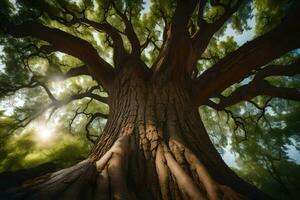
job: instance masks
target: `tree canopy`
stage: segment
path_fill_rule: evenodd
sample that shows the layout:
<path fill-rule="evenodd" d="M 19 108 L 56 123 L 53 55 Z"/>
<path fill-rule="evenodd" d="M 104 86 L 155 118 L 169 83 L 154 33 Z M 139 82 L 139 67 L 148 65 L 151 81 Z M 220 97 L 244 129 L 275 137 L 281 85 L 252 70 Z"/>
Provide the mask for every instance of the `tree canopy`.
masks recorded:
<path fill-rule="evenodd" d="M 299 193 L 300 183 L 300 103 L 300 66 L 299 12 L 299 2 L 290 0 L 207 0 L 195 1 L 151 0 L 14 0 L 1 0 L 0 5 L 0 161 L 0 172 L 13 171 L 33 167 L 46 162 L 56 163 L 60 168 L 71 165 L 85 157 L 95 141 L 100 136 L 109 116 L 109 93 L 113 90 L 110 81 L 121 68 L 129 56 L 140 57 L 144 71 L 164 73 L 165 69 L 160 55 L 183 57 L 191 63 L 185 70 L 177 59 L 167 62 L 176 62 L 173 76 L 177 78 L 177 72 L 191 76 L 193 98 L 212 141 L 221 154 L 231 154 L 237 160 L 230 165 L 242 178 L 258 187 L 276 199 L 285 199 L 296 198 Z M 181 44 L 186 41 L 185 35 L 189 36 L 188 40 L 194 49 L 193 54 L 187 54 Z M 180 24 L 186 25 L 188 33 L 186 35 Z M 174 49 L 170 54 L 166 53 L 166 48 Z M 169 32 L 175 32 L 174 37 L 168 37 Z M 166 47 L 170 41 L 174 42 L 174 46 Z"/>

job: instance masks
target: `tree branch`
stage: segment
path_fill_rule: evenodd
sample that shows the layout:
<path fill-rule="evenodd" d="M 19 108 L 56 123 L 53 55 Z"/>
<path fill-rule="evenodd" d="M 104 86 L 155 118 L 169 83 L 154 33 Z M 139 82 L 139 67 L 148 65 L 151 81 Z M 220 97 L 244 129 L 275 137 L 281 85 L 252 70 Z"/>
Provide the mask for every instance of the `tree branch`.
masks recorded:
<path fill-rule="evenodd" d="M 201 0 L 203 1 L 199 1 L 199 7 L 197 15 L 197 23 L 200 28 L 204 28 L 203 27 L 206 23 L 207 22 L 203 19 L 204 15 L 204 10 L 208 0 Z"/>
<path fill-rule="evenodd" d="M 83 19 L 79 19 L 78 21 L 82 23 L 84 23 L 94 28 L 98 31 L 103 31 L 109 35 L 112 38 L 113 42 L 113 46 L 114 52 L 113 59 L 116 67 L 119 68 L 124 61 L 124 60 L 127 56 L 127 53 L 124 47 L 123 40 L 118 30 L 110 24 L 108 22 L 98 23 L 85 18 Z"/>
<path fill-rule="evenodd" d="M 91 135 L 90 132 L 89 127 L 91 124 L 95 119 L 100 117 L 101 118 L 108 119 L 108 115 L 107 114 L 103 114 L 103 113 L 98 112 L 96 113 L 91 114 L 91 116 L 85 127 L 86 133 L 86 135 L 87 139 L 93 143 L 95 143 L 95 140 L 92 139 L 92 137 L 96 137 L 96 138 L 99 136 Z"/>
<path fill-rule="evenodd" d="M 184 1 L 182 0 L 177 0 L 177 5 L 171 23 L 171 31 L 174 34 L 181 35 L 184 31 L 186 34 L 187 30 L 187 26 L 189 22 L 191 16 L 197 4 L 197 1 L 193 0 Z"/>
<path fill-rule="evenodd" d="M 101 58 L 91 44 L 84 40 L 76 37 L 72 35 L 55 28 L 50 28 L 35 22 L 31 21 L 24 22 L 19 25 L 14 25 L 4 18 L 1 20 L 0 25 L 7 33 L 14 37 L 21 37 L 32 36 L 48 42 L 52 44 L 52 45 L 57 51 L 61 51 L 80 59 L 87 64 L 89 73 L 106 89 L 109 90 L 110 83 L 114 77 L 114 71 L 110 64 Z"/>
<path fill-rule="evenodd" d="M 192 94 L 196 104 L 199 105 L 211 97 L 218 94 L 231 85 L 248 76 L 254 70 L 264 65 L 290 51 L 300 46 L 300 40 L 299 36 L 300 30 L 300 26 L 293 21 L 300 17 L 299 11 L 300 3 L 297 1 L 292 7 L 287 16 L 280 25 L 268 33 L 257 38 L 252 41 L 245 44 L 236 51 L 229 54 L 212 67 L 204 72 L 196 81 L 193 87 Z M 202 87 L 204 85 L 207 87 Z"/>
<path fill-rule="evenodd" d="M 24 127 L 25 127 L 33 120 L 40 116 L 47 110 L 51 108 L 53 108 L 52 113 L 51 111 L 50 118 L 54 111 L 60 107 L 65 105 L 73 101 L 81 99 L 88 97 L 89 98 L 94 99 L 100 102 L 104 103 L 108 103 L 108 98 L 97 95 L 91 92 L 96 88 L 94 87 L 93 87 L 89 90 L 86 92 L 78 94 L 76 94 L 65 99 L 59 100 L 55 99 L 53 95 L 47 87 L 48 86 L 44 85 L 43 88 L 46 88 L 47 93 L 49 96 L 49 92 L 51 94 L 49 97 L 51 100 L 52 101 L 48 104 L 44 106 L 31 115 L 28 116 L 23 119 L 19 120 L 16 126 L 9 132 L 12 132 L 19 128 Z M 50 96 L 51 96 L 53 97 L 51 98 Z"/>
<path fill-rule="evenodd" d="M 80 66 L 75 68 L 72 68 L 64 74 L 64 77 L 68 78 L 71 77 L 82 75 L 89 75 L 88 70 L 87 71 L 88 67 L 85 65 Z"/>
<path fill-rule="evenodd" d="M 289 65 L 269 65 L 258 71 L 255 75 L 254 80 L 261 80 L 267 77 L 272 76 L 292 76 L 300 73 L 300 60 L 298 59 L 297 61 Z"/>
<path fill-rule="evenodd" d="M 33 88 L 39 86 L 37 82 L 35 81 L 37 80 L 31 79 L 29 82 L 29 83 L 24 84 L 16 86 L 11 86 L 13 85 L 8 84 L 5 82 L 0 81 L 1 84 L 0 89 L 0 95 L 10 95 L 21 89 L 26 88 Z"/>
<path fill-rule="evenodd" d="M 58 3 L 63 10 L 62 11 L 63 15 L 66 16 L 68 15 L 73 17 L 72 18 L 71 20 L 67 20 L 66 18 L 58 16 L 57 13 L 53 13 L 53 11 L 46 6 L 40 5 L 34 5 L 37 3 L 32 0 L 28 0 L 28 4 L 30 1 L 33 7 L 33 5 L 37 6 L 37 9 L 47 14 L 47 16 L 54 20 L 58 21 L 60 23 L 65 25 L 66 26 L 71 26 L 77 24 L 83 24 L 91 27 L 98 31 L 107 33 L 112 39 L 113 40 L 114 58 L 114 63 L 116 67 L 119 67 L 127 53 L 126 52 L 124 47 L 122 38 L 120 34 L 120 31 L 107 22 L 105 18 L 104 20 L 105 21 L 100 23 L 87 19 L 85 15 L 86 7 L 81 11 L 75 11 L 71 10 L 63 3 L 58 2 Z M 107 10 L 104 11 L 107 12 Z"/>
<path fill-rule="evenodd" d="M 222 6 L 225 10 L 224 14 L 212 24 L 207 23 L 203 18 L 203 10 L 205 5 L 204 3 L 200 3 L 200 7 L 198 13 L 198 24 L 200 28 L 192 37 L 193 48 L 193 52 L 195 60 L 194 62 L 196 62 L 203 53 L 207 47 L 210 41 L 213 36 L 224 24 L 241 6 L 244 1 L 245 3 L 245 0 L 238 0 L 231 8 L 231 3 L 232 1 L 227 5 L 222 4 Z M 196 66 L 191 64 L 187 70 L 187 72 L 190 74 Z M 212 3 L 214 1 L 210 1 L 212 5 Z"/>
<path fill-rule="evenodd" d="M 187 0 L 189 1 L 178 0 L 176 8 L 173 16 L 167 31 L 161 50 L 158 57 L 156 61 L 153 65 L 152 69 L 154 73 L 162 74 L 162 75 L 168 77 L 165 79 L 173 79 L 178 81 L 182 81 L 185 77 L 185 70 L 184 66 L 190 65 L 192 58 L 190 57 L 194 55 L 191 54 L 192 47 L 191 40 L 188 29 L 188 25 L 193 12 L 197 4 L 197 0 Z"/>
<path fill-rule="evenodd" d="M 238 88 L 228 96 L 220 98 L 220 102 L 218 104 L 211 101 L 210 100 L 205 103 L 209 106 L 217 110 L 222 110 L 228 107 L 236 104 L 242 101 L 250 101 L 255 97 L 261 95 L 281 98 L 293 100 L 300 101 L 300 93 L 297 89 L 293 88 L 277 87 L 272 85 L 267 81 L 263 79 L 270 76 L 292 76 L 300 73 L 300 60 L 292 64 L 287 66 L 277 65 L 270 65 L 257 72 L 253 80 L 248 84 L 242 86 Z"/>
<path fill-rule="evenodd" d="M 265 95 L 273 97 L 288 99 L 298 101 L 300 101 L 300 92 L 295 88 L 294 88 L 276 87 L 270 84 L 266 81 L 265 81 L 260 90 L 260 95 Z"/>
<path fill-rule="evenodd" d="M 78 67 L 72 68 L 64 74 L 60 73 L 57 73 L 46 76 L 40 76 L 34 75 L 33 77 L 36 81 L 37 82 L 45 84 L 46 82 L 51 81 L 57 81 L 55 80 L 61 81 L 72 77 L 84 75 L 90 75 L 88 71 L 88 69 L 86 65 L 83 65 Z"/>
<path fill-rule="evenodd" d="M 112 5 L 118 16 L 121 18 L 125 25 L 125 31 L 126 35 L 128 38 L 132 46 L 132 49 L 131 54 L 135 57 L 139 57 L 141 52 L 140 46 L 140 42 L 135 32 L 132 24 L 130 20 L 130 19 L 127 18 L 126 14 L 121 12 L 117 7 L 114 2 L 115 1 L 110 1 L 110 2 Z"/>
<path fill-rule="evenodd" d="M 89 129 L 89 127 L 94 120 L 99 117 L 106 119 L 108 118 L 108 114 L 104 114 L 99 112 L 95 113 L 87 113 L 86 111 L 89 105 L 92 101 L 93 99 L 91 98 L 86 105 L 82 110 L 83 111 L 79 111 L 80 109 L 80 107 L 77 109 L 72 119 L 70 120 L 69 125 L 69 131 L 72 132 L 72 125 L 74 121 L 77 117 L 78 116 L 82 114 L 89 118 L 90 118 L 86 124 L 85 128 L 86 132 L 86 137 L 90 142 L 94 143 L 96 141 L 91 138 L 94 137 L 98 138 L 98 135 L 91 135 Z"/>
<path fill-rule="evenodd" d="M 95 88 L 91 88 L 91 89 L 87 91 L 82 93 L 76 94 L 68 98 L 67 99 L 54 101 L 53 104 L 56 105 L 65 104 L 75 100 L 81 99 L 87 97 L 92 98 L 102 103 L 103 103 L 107 104 L 108 102 L 108 97 L 103 97 L 96 94 L 92 93 L 94 89 Z"/>
<path fill-rule="evenodd" d="M 28 83 L 22 84 L 23 85 L 13 86 L 3 82 L 0 82 L 1 83 L 0 90 L 0 94 L 3 95 L 11 95 L 17 91 L 21 89 L 29 88 L 33 88 L 38 86 L 42 86 L 48 94 L 49 98 L 51 99 L 55 99 L 47 87 L 45 83 L 53 78 L 58 75 L 48 76 L 39 76 L 33 75 Z M 60 74 L 57 76 L 59 76 L 63 79 L 65 79 L 76 76 L 83 75 L 89 75 L 87 68 L 85 65 L 80 66 L 75 68 L 72 68 L 64 74 Z"/>
<path fill-rule="evenodd" d="M 166 40 L 167 36 L 167 32 L 169 28 L 170 24 L 168 21 L 168 19 L 161 7 L 159 7 L 159 13 L 164 23 L 163 38 L 163 42 L 162 46 L 163 46 Z"/>

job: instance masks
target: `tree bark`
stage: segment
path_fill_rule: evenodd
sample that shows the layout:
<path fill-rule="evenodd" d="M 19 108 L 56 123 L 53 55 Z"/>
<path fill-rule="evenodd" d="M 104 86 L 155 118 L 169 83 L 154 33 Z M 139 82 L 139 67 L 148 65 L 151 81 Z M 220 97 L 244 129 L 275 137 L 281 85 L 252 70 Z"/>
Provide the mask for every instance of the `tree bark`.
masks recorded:
<path fill-rule="evenodd" d="M 110 113 L 108 121 L 103 133 L 92 150 L 88 158 L 82 162 L 72 167 L 28 181 L 20 188 L 7 191 L 5 195 L 14 199 L 150 199 L 210 199 L 214 200 L 221 199 L 268 199 L 268 197 L 257 189 L 241 179 L 226 165 L 217 151 L 212 144 L 199 116 L 198 110 L 191 101 L 187 88 L 175 82 L 167 82 L 147 80 L 141 76 L 136 75 L 134 70 L 127 69 L 122 71 L 114 81 L 113 85 L 114 91 L 110 95 Z"/>

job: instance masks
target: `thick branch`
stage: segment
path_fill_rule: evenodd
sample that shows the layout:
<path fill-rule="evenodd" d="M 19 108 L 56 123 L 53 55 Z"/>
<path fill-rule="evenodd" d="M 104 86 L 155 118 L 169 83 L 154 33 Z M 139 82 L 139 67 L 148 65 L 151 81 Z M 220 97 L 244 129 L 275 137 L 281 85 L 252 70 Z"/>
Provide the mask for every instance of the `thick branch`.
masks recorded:
<path fill-rule="evenodd" d="M 122 20 L 124 22 L 125 26 L 125 32 L 132 46 L 132 50 L 131 54 L 136 57 L 139 57 L 141 52 L 140 46 L 140 42 L 135 32 L 132 24 L 130 20 L 131 19 L 128 19 L 125 13 L 123 13 L 118 9 L 113 1 L 111 1 L 111 3 L 117 14 Z"/>
<path fill-rule="evenodd" d="M 191 16 L 196 6 L 197 2 L 198 1 L 192 0 L 185 1 L 181 0 L 178 0 L 177 2 L 177 6 L 171 22 L 171 33 L 179 35 L 183 33 L 183 32 L 187 33 L 187 26 L 189 22 Z"/>
<path fill-rule="evenodd" d="M 195 8 L 197 4 L 197 1 L 193 0 L 186 1 L 178 0 L 176 9 L 169 26 L 165 37 L 163 46 L 157 59 L 153 67 L 154 73 L 158 73 L 164 76 L 168 76 L 167 79 L 171 78 L 178 81 L 179 79 L 183 80 L 185 74 L 185 70 L 184 66 L 189 65 L 193 59 L 190 57 L 194 55 L 191 54 L 192 46 L 191 41 L 188 29 L 188 24 Z"/>
<path fill-rule="evenodd" d="M 293 100 L 298 101 L 300 101 L 300 93 L 297 89 L 293 88 L 277 87 L 276 87 L 272 85 L 267 82 L 265 82 L 262 86 L 261 90 L 260 91 L 261 95 L 266 95 L 268 96 L 281 98 Z"/>
<path fill-rule="evenodd" d="M 57 21 L 63 24 L 68 27 L 73 25 L 80 24 L 84 24 L 89 26 L 92 27 L 98 31 L 104 32 L 108 34 L 112 39 L 113 40 L 114 58 L 114 62 L 116 67 L 119 67 L 120 64 L 124 58 L 126 54 L 125 48 L 124 47 L 122 38 L 118 30 L 106 21 L 100 23 L 87 19 L 84 14 L 86 9 L 86 8 L 79 12 L 70 10 L 67 6 L 58 2 L 61 7 L 62 7 L 64 16 L 70 15 L 72 18 L 71 20 L 65 19 L 67 18 L 57 16 L 58 13 L 54 13 L 45 6 L 40 5 L 37 9 L 44 12 L 45 13 L 52 19 Z M 34 0 L 29 0 L 28 2 L 32 1 L 34 5 Z M 83 15 L 83 17 L 78 17 L 78 15 Z"/>
<path fill-rule="evenodd" d="M 71 69 L 64 74 L 64 77 L 68 78 L 71 77 L 82 75 L 89 75 L 88 71 L 88 67 L 84 65 L 74 68 Z"/>
<path fill-rule="evenodd" d="M 292 64 L 288 65 L 269 65 L 262 69 L 257 72 L 254 79 L 259 80 L 260 78 L 260 80 L 270 76 L 292 76 L 300 73 L 300 60 L 298 60 Z"/>
<path fill-rule="evenodd" d="M 258 84 L 250 84 L 243 87 L 241 87 L 234 92 L 228 97 L 224 97 L 219 104 L 217 104 L 211 101 L 209 101 L 205 104 L 217 110 L 223 110 L 227 107 L 233 105 L 242 101 L 249 101 L 255 97 L 258 96 L 267 96 L 280 98 L 292 100 L 296 101 L 300 101 L 300 93 L 297 89 L 293 88 L 277 87 L 272 85 L 266 81 L 263 81 Z"/>
<path fill-rule="evenodd" d="M 110 83 L 114 76 L 114 72 L 112 67 L 104 60 L 100 57 L 95 49 L 86 41 L 69 34 L 58 29 L 53 29 L 32 21 L 25 22 L 19 25 L 15 25 L 4 19 L 5 20 L 1 19 L 0 26 L 5 29 L 6 32 L 14 37 L 20 37 L 33 36 L 51 43 L 56 50 L 64 52 L 80 59 L 88 65 L 89 72 L 98 82 L 102 84 L 104 88 L 109 89 Z"/>
<path fill-rule="evenodd" d="M 200 4 L 200 8 L 198 14 L 198 24 L 201 28 L 194 34 L 192 38 L 193 44 L 193 52 L 195 55 L 195 63 L 198 59 L 203 53 L 207 47 L 210 41 L 213 36 L 224 24 L 240 7 L 244 1 L 245 0 L 238 0 L 232 7 L 229 5 L 223 5 L 223 6 L 225 10 L 224 14 L 212 24 L 207 23 L 203 18 L 203 10 L 205 5 L 201 2 Z M 188 69 L 187 70 L 188 74 L 192 72 L 195 66 L 196 65 L 190 65 Z"/>
<path fill-rule="evenodd" d="M 277 87 L 272 85 L 268 82 L 263 79 L 269 76 L 292 76 L 300 73 L 300 60 L 288 66 L 274 65 L 268 66 L 264 68 L 256 74 L 254 78 L 249 84 L 241 86 L 233 92 L 227 97 L 220 98 L 220 102 L 217 104 L 211 101 L 207 101 L 207 105 L 212 107 L 218 110 L 222 110 L 228 107 L 236 104 L 242 101 L 249 101 L 257 96 L 262 95 L 287 99 L 298 101 L 300 101 L 300 93 L 297 89 L 293 88 Z"/>
<path fill-rule="evenodd" d="M 127 53 L 124 47 L 123 40 L 118 30 L 110 24 L 108 22 L 98 23 L 84 18 L 77 21 L 84 23 L 94 28 L 99 31 L 103 31 L 109 35 L 112 38 L 113 42 L 114 55 L 113 59 L 116 67 L 119 68 L 122 63 L 126 57 L 127 55 Z"/>
<path fill-rule="evenodd" d="M 212 67 L 204 72 L 197 80 L 193 90 L 193 96 L 197 105 L 199 105 L 211 97 L 218 94 L 231 85 L 250 75 L 252 71 L 264 65 L 290 51 L 300 46 L 300 40 L 299 36 L 300 30 L 300 26 L 294 23 L 294 20 L 300 17 L 299 11 L 300 3 L 296 2 L 291 9 L 290 12 L 280 25 L 268 33 L 255 39 L 239 48 L 238 50 L 228 55 Z"/>
<path fill-rule="evenodd" d="M 198 24 L 200 28 L 195 34 L 193 37 L 194 47 L 196 50 L 199 56 L 203 53 L 207 46 L 214 33 L 220 29 L 224 24 L 240 7 L 244 1 L 245 0 L 238 0 L 232 7 L 229 5 L 224 5 L 223 7 L 225 10 L 224 14 L 218 19 L 213 23 L 209 24 L 203 20 L 203 10 L 205 5 L 204 4 L 200 4 L 200 8 L 198 14 Z"/>

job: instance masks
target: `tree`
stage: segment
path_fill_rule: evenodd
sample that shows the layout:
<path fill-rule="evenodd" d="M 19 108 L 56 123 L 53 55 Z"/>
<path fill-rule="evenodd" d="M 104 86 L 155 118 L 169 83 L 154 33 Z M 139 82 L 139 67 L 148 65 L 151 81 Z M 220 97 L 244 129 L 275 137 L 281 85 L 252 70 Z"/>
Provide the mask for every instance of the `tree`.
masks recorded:
<path fill-rule="evenodd" d="M 22 88 L 42 88 L 49 98 L 38 110 L 29 110 L 30 116 L 19 116 L 18 126 L 24 126 L 47 110 L 56 109 L 75 100 L 86 98 L 91 99 L 81 111 L 77 108 L 75 117 L 80 114 L 85 114 L 89 119 L 85 127 L 87 138 L 94 143 L 88 158 L 74 166 L 38 178 L 7 194 L 12 198 L 27 199 L 51 199 L 55 198 L 70 199 L 211 199 L 268 199 L 269 197 L 236 175 L 224 162 L 211 141 L 200 117 L 197 107 L 206 105 L 218 111 L 226 110 L 238 126 L 242 124 L 227 108 L 243 101 L 251 102 L 256 105 L 252 99 L 258 96 L 274 97 L 300 101 L 300 92 L 295 88 L 274 85 L 268 78 L 272 76 L 293 76 L 300 72 L 298 59 L 284 65 L 272 61 L 300 47 L 300 26 L 295 22 L 299 17 L 300 2 L 296 1 L 247 1 L 239 0 L 233 1 L 197 0 L 181 1 L 152 1 L 149 13 L 141 17 L 143 1 L 82 1 L 75 3 L 64 1 L 46 1 L 20 0 L 16 6 L 7 1 L 2 1 L 0 27 L 3 33 L 2 40 L 7 52 L 6 65 L 11 67 L 8 71 L 9 75 L 2 77 L 1 95 L 6 96 Z M 95 80 L 94 85 L 86 90 L 63 99 L 58 99 L 49 86 L 53 76 L 64 72 L 62 79 L 85 75 L 89 75 Z M 257 37 L 239 47 L 231 37 L 222 43 L 217 42 L 218 36 L 223 34 L 227 24 L 232 23 L 235 29 L 241 31 L 247 27 L 247 19 L 251 13 L 254 5 L 261 18 L 257 24 Z M 89 128 L 95 118 L 108 118 L 105 128 L 99 137 L 91 134 Z M 109 115 L 95 110 L 87 115 L 86 111 L 91 101 L 103 102 L 109 106 Z M 31 65 L 41 61 L 42 58 L 53 66 L 44 73 L 32 69 Z M 71 63 L 62 63 L 53 53 L 59 51 L 74 57 Z M 107 54 L 109 50 L 112 52 L 111 60 Z M 13 5 L 17 11 L 12 13 Z M 104 90 L 109 97 L 103 95 Z M 269 9 L 262 9 L 272 5 Z M 247 79 L 248 83 L 242 84 Z"/>

